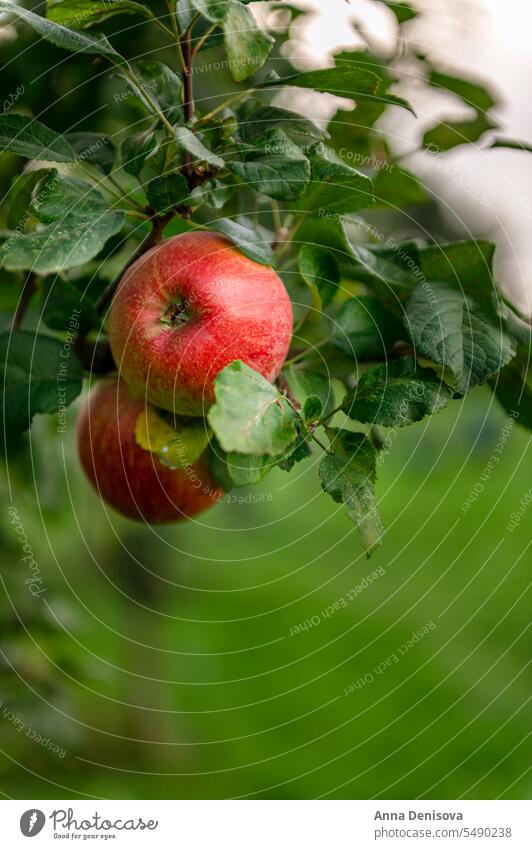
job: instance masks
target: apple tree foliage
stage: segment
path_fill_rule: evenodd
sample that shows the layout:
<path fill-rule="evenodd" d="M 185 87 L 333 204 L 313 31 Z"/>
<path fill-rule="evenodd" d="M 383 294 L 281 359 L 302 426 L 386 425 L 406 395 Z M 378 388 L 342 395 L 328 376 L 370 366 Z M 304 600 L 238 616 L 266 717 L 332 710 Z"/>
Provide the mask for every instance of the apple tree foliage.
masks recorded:
<path fill-rule="evenodd" d="M 278 12 L 271 33 L 261 26 L 250 0 L 168 0 L 166 4 L 125 0 L 50 0 L 36 12 L 8 0 L 0 0 L 1 19 L 44 40 L 65 65 L 75 64 L 80 79 L 109 76 L 114 87 L 108 135 L 91 128 L 91 118 L 67 132 L 57 132 L 21 101 L 0 116 L 0 153 L 18 157 L 21 165 L 6 199 L 5 225 L 0 233 L 3 303 L 11 296 L 13 320 L 0 337 L 5 445 L 29 427 L 34 414 L 55 413 L 81 393 L 84 377 L 93 379 L 114 369 L 106 340 L 106 319 L 114 288 L 125 266 L 165 236 L 200 228 L 223 232 L 247 257 L 278 270 L 293 300 L 295 319 L 292 348 L 275 386 L 238 360 L 216 377 L 216 400 L 203 422 L 178 421 L 154 409 L 149 434 L 139 421 L 136 440 L 171 466 L 191 462 L 211 443 L 213 470 L 226 488 L 257 483 L 276 466 L 288 472 L 314 452 L 322 454 L 316 465 L 324 493 L 345 506 L 368 554 L 383 541 L 375 493 L 377 462 L 387 429 L 407 426 L 435 413 L 484 383 L 523 426 L 532 427 L 532 391 L 529 374 L 530 324 L 503 298 L 494 275 L 494 245 L 484 241 L 441 242 L 437 237 L 437 205 L 416 177 L 395 159 L 393 144 L 376 125 L 386 112 L 418 120 L 410 103 L 395 92 L 404 58 L 382 59 L 369 49 L 338 53 L 327 68 L 303 71 L 291 66 L 281 50 L 292 24 L 306 14 L 297 4 L 268 3 L 269 12 Z M 527 150 L 527 145 L 494 136 L 496 99 L 486 86 L 434 66 L 426 57 L 408 53 L 407 60 L 428 89 L 445 91 L 470 110 L 468 119 L 439 122 L 420 133 L 420 147 L 440 156 L 458 145 L 477 143 Z M 320 124 L 285 105 L 305 102 L 305 91 L 339 105 L 330 121 Z M 409 3 L 374 0 L 395 16 L 399 33 L 418 13 Z M 152 48 L 137 55 L 135 34 L 152 27 Z M 62 362 L 62 392 L 58 393 L 58 368 Z"/>

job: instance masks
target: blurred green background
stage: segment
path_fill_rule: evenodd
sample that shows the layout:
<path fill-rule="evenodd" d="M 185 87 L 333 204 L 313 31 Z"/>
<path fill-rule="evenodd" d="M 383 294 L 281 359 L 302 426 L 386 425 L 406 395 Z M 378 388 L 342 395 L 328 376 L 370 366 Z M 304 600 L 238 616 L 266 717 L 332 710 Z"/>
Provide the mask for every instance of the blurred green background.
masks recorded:
<path fill-rule="evenodd" d="M 92 796 L 118 798 L 221 798 L 248 795 L 271 798 L 366 798 L 377 796 L 392 798 L 526 798 L 530 795 L 529 622 L 530 521 L 526 514 L 514 531 L 505 530 L 530 484 L 529 438 L 516 425 L 482 494 L 466 513 L 461 510 L 497 446 L 506 418 L 481 390 L 433 419 L 401 432 L 381 469 L 378 489 L 387 533 L 385 544 L 369 563 L 362 554 L 356 532 L 321 492 L 309 461 L 298 477 L 274 473 L 252 492 L 265 498 L 252 504 L 221 504 L 196 523 L 159 530 L 145 529 L 108 514 L 82 478 L 73 453 L 74 410 L 65 442 L 58 442 L 51 421 L 37 422 L 32 454 L 11 481 L 15 505 L 42 572 L 46 594 L 33 600 L 23 585 L 19 542 L 4 512 L 2 534 L 6 553 L 2 604 L 5 662 L 2 691 L 27 725 L 68 751 L 64 758 L 42 748 L 3 718 L 0 769 L 3 792 L 17 798 Z M 397 652 L 414 632 L 433 622 L 436 626 L 379 676 L 373 670 Z M 380 568 L 385 572 L 330 617 L 320 612 L 358 586 L 361 580 Z M 374 681 L 346 696 L 344 689 L 370 672 Z M 291 628 L 318 615 L 320 624 L 290 637 Z"/>
<path fill-rule="evenodd" d="M 5 797 L 22 798 L 314 798 L 481 798 L 530 796 L 530 595 L 530 511 L 513 530 L 506 529 L 531 486 L 529 436 L 514 425 L 492 474 L 481 479 L 508 421 L 488 391 L 478 390 L 434 418 L 399 433 L 379 472 L 378 495 L 387 535 L 384 546 L 369 563 L 363 556 L 356 531 L 320 488 L 311 458 L 290 476 L 278 470 L 254 490 L 237 492 L 243 503 L 222 503 L 197 521 L 163 530 L 140 527 L 106 511 L 81 474 L 74 452 L 76 405 L 69 411 L 66 436 L 58 436 L 54 419 L 37 418 L 31 435 L 14 450 L 2 478 L 0 632 L 0 788 Z M 23 29 L 1 42 L 3 88 L 13 92 L 22 78 L 26 90 L 20 105 L 54 128 L 115 131 L 121 121 L 137 120 L 112 102 L 121 85 L 100 75 L 97 60 L 68 57 Z M 14 506 L 41 572 L 45 592 L 36 599 L 29 594 L 20 543 L 7 510 Z M 2 197 L 23 163 L 10 155 L 0 160 Z M 354 590 L 377 569 L 378 578 L 327 618 L 321 612 Z M 424 627 L 428 632 L 401 655 L 401 646 Z M 468 510 L 461 508 L 481 481 L 484 489 Z M 290 634 L 301 622 L 317 620 L 308 630 Z M 367 683 L 345 696 L 345 689 L 364 677 Z M 127 52 L 129 34 L 114 41 Z M 228 90 L 228 81 L 215 74 L 214 83 Z M 134 47 L 142 53 L 143 28 Z"/>

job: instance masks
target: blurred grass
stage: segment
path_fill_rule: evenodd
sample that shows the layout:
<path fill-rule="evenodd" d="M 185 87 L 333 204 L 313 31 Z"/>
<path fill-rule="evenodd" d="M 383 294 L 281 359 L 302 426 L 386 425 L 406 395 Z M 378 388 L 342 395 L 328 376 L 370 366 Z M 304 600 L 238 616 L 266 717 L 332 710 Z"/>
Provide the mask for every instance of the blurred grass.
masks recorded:
<path fill-rule="evenodd" d="M 478 391 L 433 419 L 399 433 L 381 469 L 378 491 L 387 532 L 384 546 L 368 563 L 342 510 L 321 493 L 312 460 L 290 477 L 278 471 L 249 494 L 265 494 L 264 502 L 220 505 L 196 522 L 164 529 L 146 529 L 106 513 L 72 460 L 74 412 L 64 449 L 39 421 L 33 459 L 36 484 L 28 490 L 31 465 L 12 479 L 13 498 L 47 585 L 46 600 L 27 598 L 15 535 L 4 514 L 2 533 L 8 554 L 2 607 L 7 617 L 12 603 L 27 626 L 17 625 L 3 650 L 21 675 L 9 702 L 25 723 L 68 750 L 64 760 L 42 748 L 0 716 L 0 778 L 3 792 L 18 799 L 87 795 L 115 798 L 218 798 L 248 796 L 275 798 L 420 798 L 527 798 L 530 794 L 530 677 L 529 514 L 512 533 L 504 529 L 531 484 L 529 437 L 515 425 L 485 490 L 466 513 L 460 508 L 477 483 L 500 437 L 505 417 L 487 392 Z M 290 636 L 290 628 L 317 615 L 381 566 L 385 572 L 350 603 L 305 632 Z M 410 635 L 431 621 L 437 626 L 372 682 L 347 697 L 343 689 L 395 654 Z"/>

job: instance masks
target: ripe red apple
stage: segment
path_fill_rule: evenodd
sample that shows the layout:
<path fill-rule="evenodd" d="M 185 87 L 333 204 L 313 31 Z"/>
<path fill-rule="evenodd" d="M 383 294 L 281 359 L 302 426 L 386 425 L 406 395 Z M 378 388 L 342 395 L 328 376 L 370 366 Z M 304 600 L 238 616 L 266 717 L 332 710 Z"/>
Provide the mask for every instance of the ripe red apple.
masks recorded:
<path fill-rule="evenodd" d="M 93 388 L 79 416 L 77 430 L 78 452 L 82 466 L 89 479 L 104 500 L 126 517 L 152 524 L 175 522 L 194 516 L 211 507 L 224 493 L 213 479 L 204 456 L 185 469 L 171 469 L 163 465 L 155 454 L 143 449 L 136 441 L 135 428 L 139 415 L 146 408 L 143 400 L 133 398 L 123 382 L 114 378 L 101 381 Z"/>
<path fill-rule="evenodd" d="M 126 271 L 117 289 L 110 311 L 109 338 L 114 359 L 120 374 L 135 392 L 144 395 L 155 405 L 182 415 L 200 416 L 214 400 L 213 383 L 218 372 L 238 358 L 272 382 L 280 372 L 290 345 L 293 320 L 291 303 L 283 283 L 273 269 L 259 264 L 246 257 L 226 238 L 216 233 L 194 232 L 170 238 L 146 253 Z"/>

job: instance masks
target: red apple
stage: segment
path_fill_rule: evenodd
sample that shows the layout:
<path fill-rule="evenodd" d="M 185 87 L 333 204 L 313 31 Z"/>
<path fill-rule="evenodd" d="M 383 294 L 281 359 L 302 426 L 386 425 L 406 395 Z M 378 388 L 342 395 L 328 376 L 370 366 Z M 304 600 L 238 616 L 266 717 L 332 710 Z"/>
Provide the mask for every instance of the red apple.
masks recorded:
<path fill-rule="evenodd" d="M 127 517 L 151 524 L 175 522 L 194 516 L 211 507 L 224 493 L 213 479 L 204 456 L 185 469 L 171 469 L 163 465 L 155 454 L 143 449 L 136 441 L 135 428 L 139 416 L 145 409 L 144 400 L 132 398 L 124 382 L 114 379 L 102 380 L 93 388 L 79 417 L 77 429 L 78 452 L 82 466 L 92 484 L 106 502 Z"/>
<path fill-rule="evenodd" d="M 194 232 L 170 238 L 146 253 L 126 271 L 116 291 L 110 312 L 109 338 L 112 351 L 119 373 L 136 393 L 143 394 L 155 405 L 182 415 L 199 416 L 214 401 L 213 382 L 218 372 L 238 358 L 272 382 L 279 374 L 289 349 L 293 320 L 291 303 L 283 283 L 274 270 L 248 259 L 226 238 L 216 233 Z"/>

